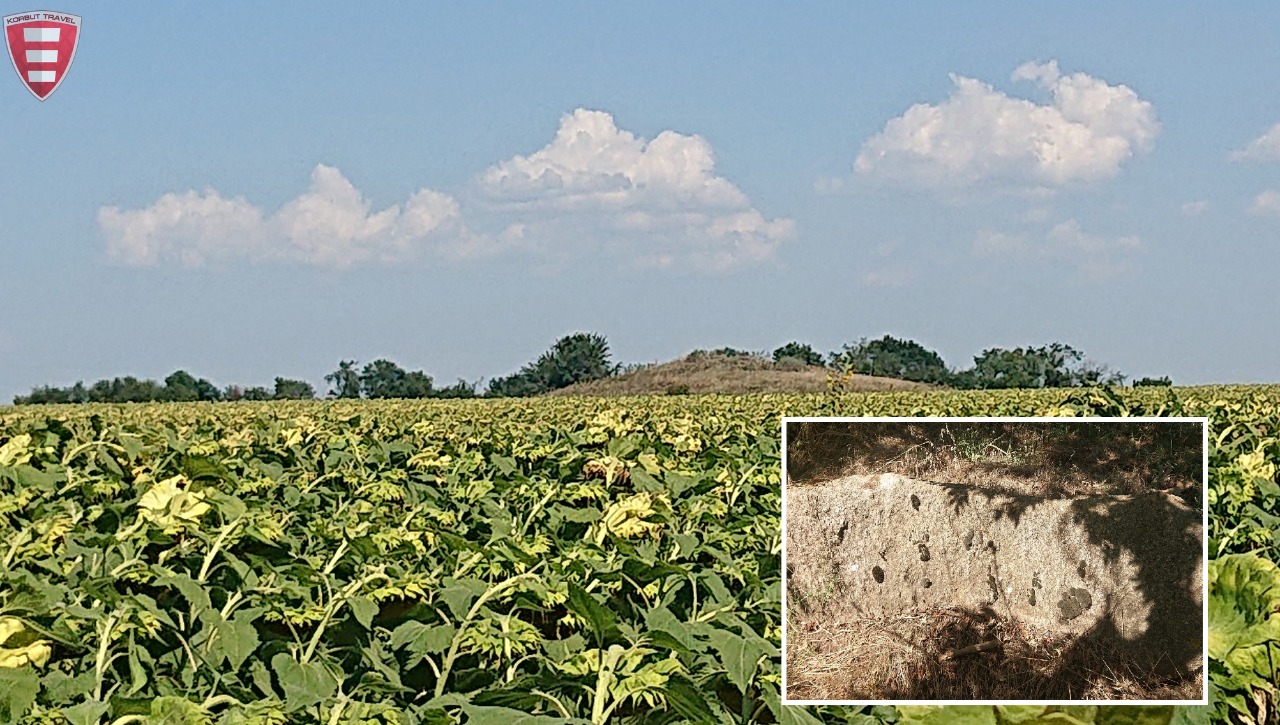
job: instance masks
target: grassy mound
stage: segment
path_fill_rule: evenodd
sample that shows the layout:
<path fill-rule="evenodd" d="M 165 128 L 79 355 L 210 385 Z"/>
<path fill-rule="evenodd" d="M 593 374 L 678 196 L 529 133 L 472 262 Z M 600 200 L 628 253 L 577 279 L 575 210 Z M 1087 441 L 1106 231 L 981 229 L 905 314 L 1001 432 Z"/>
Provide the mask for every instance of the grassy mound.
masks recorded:
<path fill-rule="evenodd" d="M 827 391 L 836 373 L 825 368 L 805 365 L 793 359 L 777 363 L 754 355 L 733 356 L 716 354 L 694 353 L 678 360 L 644 367 L 606 379 L 577 384 L 555 391 L 549 395 L 594 396 L 665 395 L 694 394 L 807 393 Z M 896 379 L 862 375 L 839 376 L 839 389 L 844 392 L 897 391 L 917 391 L 931 389 L 929 385 Z"/>

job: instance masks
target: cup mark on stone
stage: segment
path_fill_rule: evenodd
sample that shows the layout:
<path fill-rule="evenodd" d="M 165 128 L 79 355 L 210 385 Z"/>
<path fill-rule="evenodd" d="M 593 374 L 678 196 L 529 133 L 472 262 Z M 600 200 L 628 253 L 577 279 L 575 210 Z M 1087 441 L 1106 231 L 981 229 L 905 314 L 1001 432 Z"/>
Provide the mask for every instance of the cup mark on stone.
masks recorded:
<path fill-rule="evenodd" d="M 1029 603 L 1032 607 L 1037 605 L 1036 591 L 1034 587 L 1029 590 Z"/>
<path fill-rule="evenodd" d="M 926 589 L 932 587 L 932 581 L 926 577 L 921 582 L 922 587 Z"/>
<path fill-rule="evenodd" d="M 920 500 L 916 494 L 911 494 L 910 499 L 911 506 L 916 510 L 919 510 L 920 504 Z"/>
<path fill-rule="evenodd" d="M 966 549 L 971 551 L 973 544 L 976 531 L 970 530 L 965 537 L 965 545 Z"/>
<path fill-rule="evenodd" d="M 1083 579 L 1086 577 L 1086 562 L 1083 560 L 1081 560 L 1078 565 L 1077 569 L 1077 573 L 1080 578 Z"/>
<path fill-rule="evenodd" d="M 930 553 L 928 548 L 923 542 L 918 545 L 920 556 L 920 561 L 926 562 L 930 560 Z"/>
<path fill-rule="evenodd" d="M 885 577 L 884 570 L 878 565 L 873 567 L 872 572 L 873 577 L 877 583 L 883 583 Z"/>
<path fill-rule="evenodd" d="M 1092 606 L 1092 597 L 1087 590 L 1079 588 L 1072 588 L 1067 590 L 1057 604 L 1062 614 L 1062 621 L 1069 621 L 1075 619 Z"/>

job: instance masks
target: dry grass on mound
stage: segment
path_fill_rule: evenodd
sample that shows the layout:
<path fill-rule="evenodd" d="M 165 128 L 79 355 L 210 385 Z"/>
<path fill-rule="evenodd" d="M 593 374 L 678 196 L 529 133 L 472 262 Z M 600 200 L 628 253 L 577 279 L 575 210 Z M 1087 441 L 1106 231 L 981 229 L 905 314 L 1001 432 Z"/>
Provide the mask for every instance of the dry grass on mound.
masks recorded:
<path fill-rule="evenodd" d="M 990 422 L 971 423 L 881 422 L 823 423 L 791 423 L 788 429 L 787 471 L 790 485 L 809 485 L 850 475 L 893 473 L 921 480 L 968 484 L 1011 493 L 1052 497 L 1102 494 L 1115 495 L 1163 491 L 1177 495 L 1196 508 L 1200 507 L 1203 446 L 1199 423 L 1071 422 L 1048 423 Z"/>
<path fill-rule="evenodd" d="M 796 364 L 792 361 L 777 363 L 754 356 L 692 355 L 683 359 L 644 368 L 605 379 L 577 384 L 555 391 L 549 395 L 598 396 L 705 394 L 808 393 L 827 392 L 831 387 L 830 372 L 826 368 Z M 930 386 L 909 381 L 862 375 L 851 375 L 835 384 L 843 392 L 929 390 Z"/>
<path fill-rule="evenodd" d="M 922 610 L 882 621 L 850 616 L 805 617 L 791 611 L 787 634 L 787 695 L 788 699 L 885 701 L 890 700 L 1196 700 L 1202 696 L 1199 677 L 1166 678 L 1113 664 L 1122 661 L 1103 639 L 1089 636 L 1071 637 L 1031 629 L 989 611 L 949 610 Z M 992 650 L 961 654 L 947 660 L 946 655 L 983 643 L 997 643 Z"/>

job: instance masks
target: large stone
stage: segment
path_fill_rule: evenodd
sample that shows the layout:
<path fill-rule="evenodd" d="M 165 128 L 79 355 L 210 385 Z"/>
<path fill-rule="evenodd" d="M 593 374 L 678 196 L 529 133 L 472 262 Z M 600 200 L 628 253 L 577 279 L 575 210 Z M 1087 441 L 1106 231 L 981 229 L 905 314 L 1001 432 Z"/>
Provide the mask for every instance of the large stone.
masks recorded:
<path fill-rule="evenodd" d="M 1204 569 L 1202 513 L 1167 494 L 1050 498 L 1016 495 L 965 485 L 925 482 L 887 474 L 880 476 L 854 476 L 815 486 L 789 486 L 786 495 L 786 554 L 788 595 L 794 600 L 835 599 L 868 617 L 896 616 L 917 609 L 939 607 L 989 608 L 997 614 L 1060 633 L 1107 638 L 1139 666 L 1173 676 L 1201 668 Z"/>

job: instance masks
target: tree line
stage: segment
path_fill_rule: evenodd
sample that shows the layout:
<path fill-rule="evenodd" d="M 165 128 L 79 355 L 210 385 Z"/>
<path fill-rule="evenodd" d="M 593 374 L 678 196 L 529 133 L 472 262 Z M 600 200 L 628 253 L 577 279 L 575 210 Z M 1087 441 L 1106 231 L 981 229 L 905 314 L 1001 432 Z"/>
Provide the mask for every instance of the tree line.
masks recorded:
<path fill-rule="evenodd" d="M 609 346 L 604 336 L 592 333 L 575 333 L 561 338 L 546 352 L 511 375 L 490 380 L 486 389 L 481 393 L 479 382 L 458 381 L 452 385 L 437 387 L 433 378 L 422 370 L 407 370 L 391 360 L 379 359 L 361 366 L 355 360 L 341 360 L 336 369 L 323 378 L 329 387 L 325 397 L 337 399 L 450 399 L 484 397 L 521 397 L 537 395 L 580 382 L 611 376 L 620 368 L 611 362 Z M 161 382 L 129 376 L 100 380 L 87 387 L 82 381 L 68 387 L 41 386 L 14 398 L 14 405 L 66 403 L 91 403 L 295 400 L 319 398 L 313 384 L 303 380 L 277 377 L 273 387 L 231 385 L 221 389 L 211 382 L 179 369 Z"/>
<path fill-rule="evenodd" d="M 1052 388 L 1123 384 L 1128 376 L 1087 360 L 1083 352 L 1061 342 L 1010 349 L 990 348 L 975 356 L 971 367 L 960 369 L 950 368 L 939 355 L 916 342 L 887 335 L 877 340 L 862 339 L 824 356 L 805 343 L 792 342 L 773 350 L 772 359 L 779 364 L 788 359 L 809 365 L 826 367 L 838 371 L 894 378 L 962 389 Z M 1167 376 L 1158 378 L 1143 377 L 1134 381 L 1134 386 L 1169 386 L 1172 382 Z"/>
<path fill-rule="evenodd" d="M 1036 388 L 1123 384 L 1126 376 L 1087 361 L 1081 351 L 1058 342 L 1039 347 L 989 348 L 976 357 L 971 368 L 950 369 L 938 354 L 913 341 L 886 336 L 876 340 L 861 339 L 825 356 L 806 343 L 790 342 L 768 353 L 725 348 L 695 351 L 692 355 L 761 358 L 785 368 L 821 367 L 835 371 L 888 377 L 960 389 Z M 325 397 L 339 399 L 442 399 L 535 396 L 578 383 L 611 377 L 642 366 L 625 366 L 612 362 L 607 338 L 593 333 L 576 333 L 560 338 L 550 349 L 512 374 L 490 380 L 482 393 L 479 382 L 460 380 L 446 387 L 436 387 L 433 378 L 422 370 L 408 371 L 389 359 L 379 359 L 361 366 L 355 360 L 344 360 L 323 379 L 330 386 Z M 277 400 L 315 399 L 318 395 L 311 382 L 277 376 L 272 387 L 232 385 L 222 388 L 180 369 L 159 382 L 128 376 L 100 380 L 86 387 L 81 381 L 64 388 L 42 386 L 14 399 L 16 405 L 48 403 Z M 1133 385 L 1172 385 L 1168 377 L 1138 379 Z"/>

